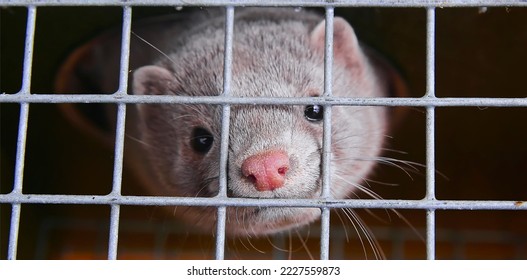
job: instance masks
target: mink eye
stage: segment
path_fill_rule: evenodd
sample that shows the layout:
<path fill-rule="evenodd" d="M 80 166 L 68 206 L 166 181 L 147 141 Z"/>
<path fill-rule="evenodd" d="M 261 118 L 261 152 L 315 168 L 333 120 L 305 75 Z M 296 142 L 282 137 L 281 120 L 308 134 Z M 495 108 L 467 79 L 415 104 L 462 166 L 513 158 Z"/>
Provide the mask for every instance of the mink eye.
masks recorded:
<path fill-rule="evenodd" d="M 195 152 L 202 154 L 206 154 L 211 148 L 213 143 L 214 138 L 210 132 L 204 128 L 198 127 L 193 130 L 192 134 L 192 138 L 190 139 L 190 143 Z"/>
<path fill-rule="evenodd" d="M 306 106 L 304 111 L 304 115 L 308 121 L 315 122 L 321 121 L 323 118 L 323 106 L 319 105 L 310 105 Z"/>

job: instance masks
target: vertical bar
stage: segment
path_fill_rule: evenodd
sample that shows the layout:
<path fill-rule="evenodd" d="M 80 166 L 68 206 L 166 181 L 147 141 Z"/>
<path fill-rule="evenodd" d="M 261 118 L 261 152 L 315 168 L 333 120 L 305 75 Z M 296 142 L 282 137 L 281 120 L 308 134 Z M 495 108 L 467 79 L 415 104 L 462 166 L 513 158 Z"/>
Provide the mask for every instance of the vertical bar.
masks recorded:
<path fill-rule="evenodd" d="M 332 106 L 325 106 L 324 109 L 323 136 L 322 170 L 322 187 L 321 198 L 330 198 L 331 172 L 330 166 L 331 164 L 331 130 Z M 328 97 L 332 95 L 332 90 L 333 50 L 333 31 L 334 7 L 327 7 L 325 17 L 325 41 L 324 70 L 324 96 Z M 329 259 L 329 246 L 330 224 L 330 209 L 324 206 L 321 210 L 321 226 L 320 249 L 320 259 L 325 260 Z"/>
<path fill-rule="evenodd" d="M 109 240 L 108 255 L 108 259 L 111 260 L 116 260 L 117 258 L 118 241 L 119 227 L 120 208 L 119 205 L 113 204 L 111 206 L 110 221 Z"/>
<path fill-rule="evenodd" d="M 334 7 L 326 7 L 325 19 L 326 23 L 325 28 L 325 39 L 324 74 L 324 96 L 332 96 L 332 85 L 333 79 L 332 81 L 333 59 L 333 40 L 334 18 Z"/>
<path fill-rule="evenodd" d="M 28 6 L 28 14 L 26 30 L 25 47 L 24 51 L 23 72 L 23 76 L 22 87 L 20 93 L 25 94 L 30 94 L 31 79 L 32 73 L 33 50 L 34 46 L 34 37 L 36 26 L 36 18 L 37 10 L 35 6 Z"/>
<path fill-rule="evenodd" d="M 435 210 L 427 210 L 426 215 L 427 220 L 426 227 L 427 227 L 426 232 L 427 239 L 426 240 L 426 244 L 427 260 L 435 260 Z"/>
<path fill-rule="evenodd" d="M 27 138 L 27 134 L 29 114 L 29 103 L 22 103 L 20 109 L 19 124 L 17 140 L 16 162 L 15 169 L 15 173 L 14 184 L 13 188 L 12 193 L 16 194 L 20 194 L 22 193 L 25 162 L 25 154 Z"/>
<path fill-rule="evenodd" d="M 230 6 L 226 8 L 226 18 L 225 27 L 224 58 L 223 81 L 223 91 L 221 96 L 230 96 L 230 86 L 232 78 L 232 59 L 233 37 L 234 11 L 234 7 Z M 230 104 L 223 105 L 222 118 L 222 126 L 220 160 L 220 184 L 219 195 L 225 197 L 227 190 L 227 175 L 225 171 L 227 170 L 228 158 L 229 125 L 230 123 Z"/>
<path fill-rule="evenodd" d="M 435 200 L 435 107 L 427 107 L 426 122 L 426 160 L 427 164 L 426 177 L 426 199 L 431 200 Z"/>
<path fill-rule="evenodd" d="M 31 86 L 32 65 L 36 15 L 37 11 L 35 6 L 28 6 L 28 17 L 27 21 L 26 32 L 24 56 L 23 69 L 22 86 L 21 91 L 17 94 L 29 95 Z M 20 110 L 19 129 L 18 134 L 15 173 L 15 178 L 13 192 L 18 194 L 22 193 L 24 165 L 27 132 L 29 109 L 29 103 L 22 103 Z"/>
<path fill-rule="evenodd" d="M 226 9 L 225 32 L 224 53 L 223 86 L 222 96 L 229 96 L 230 92 L 230 87 L 232 75 L 232 60 L 234 13 L 234 6 L 227 6 Z M 222 122 L 220 154 L 220 164 L 219 191 L 217 197 L 227 197 L 227 174 L 226 174 L 228 162 L 229 129 L 230 121 L 230 104 L 224 104 L 222 110 Z M 226 206 L 220 206 L 217 210 L 216 245 L 215 257 L 218 261 L 224 259 L 225 241 L 226 213 Z"/>
<path fill-rule="evenodd" d="M 114 168 L 112 188 L 112 194 L 117 195 L 121 195 L 122 172 L 123 166 L 124 146 L 126 115 L 126 103 L 118 103 L 116 126 L 114 161 Z M 130 45 L 131 19 L 132 8 L 126 5 L 123 9 L 123 21 L 122 38 L 121 53 L 120 76 L 119 89 L 116 95 L 126 95 L 128 86 L 129 51 Z"/>
<path fill-rule="evenodd" d="M 426 160 L 427 164 L 426 177 L 426 200 L 435 200 L 435 107 L 432 106 L 427 107 L 426 124 Z M 430 98 L 435 98 L 435 8 L 430 6 L 427 10 L 427 90 L 426 95 Z M 435 259 L 435 210 L 430 209 L 426 211 L 427 226 L 426 233 L 427 237 L 426 242 L 427 259 L 431 260 Z"/>
<path fill-rule="evenodd" d="M 225 251 L 225 246 L 226 216 L 226 207 L 224 206 L 220 206 L 222 207 L 218 207 L 217 212 L 216 238 L 215 259 L 218 260 L 222 260 L 224 259 Z"/>
<path fill-rule="evenodd" d="M 126 104 L 118 104 L 117 123 L 115 145 L 115 152 L 114 167 L 112 189 L 110 196 L 120 196 L 121 192 L 122 175 L 123 161 L 124 139 L 126 112 Z M 118 237 L 119 231 L 120 204 L 111 204 L 110 222 L 108 255 L 108 259 L 113 260 L 117 258 Z"/>
<path fill-rule="evenodd" d="M 119 89 L 117 93 L 123 95 L 127 94 L 128 84 L 129 67 L 130 47 L 131 21 L 132 23 L 132 8 L 129 6 L 123 6 L 123 19 L 122 34 L 121 47 L 120 68 L 119 85 Z"/>
<path fill-rule="evenodd" d="M 427 10 L 427 45 L 426 70 L 426 77 L 427 81 L 426 88 L 426 97 L 435 97 L 435 8 L 430 6 Z"/>
<path fill-rule="evenodd" d="M 327 207 L 324 207 L 320 210 L 322 211 L 321 218 L 321 229 L 320 248 L 321 252 L 320 253 L 320 259 L 323 260 L 328 260 L 329 258 L 329 248 L 330 226 L 330 211 L 331 209 Z"/>
<path fill-rule="evenodd" d="M 435 112 L 434 107 L 427 107 L 426 132 L 426 155 L 427 167 L 426 196 L 425 200 L 435 200 Z M 427 259 L 431 260 L 435 259 L 435 209 L 428 209 L 426 213 L 427 223 L 426 233 L 427 239 L 426 238 Z"/>
<path fill-rule="evenodd" d="M 12 204 L 12 209 L 10 228 L 9 239 L 8 250 L 8 254 L 7 259 L 11 260 L 15 260 L 17 255 L 18 234 L 19 230 L 20 220 L 21 208 L 21 204 L 19 203 L 14 203 L 16 204 Z"/>
<path fill-rule="evenodd" d="M 29 104 L 24 102 L 21 106 L 17 144 L 16 161 L 14 185 L 12 194 L 21 194 L 22 192 L 25 155 L 29 110 Z M 12 260 L 16 259 L 17 251 L 18 235 L 20 223 L 21 207 L 21 203 L 12 204 L 12 210 L 10 228 L 8 250 L 8 259 Z"/>
<path fill-rule="evenodd" d="M 22 194 L 25 158 L 25 154 L 27 138 L 27 134 L 29 111 L 29 103 L 21 103 L 17 141 L 16 159 L 14 185 L 13 186 L 12 194 Z M 29 6 L 26 30 L 24 57 L 23 68 L 22 86 L 19 94 L 30 95 L 34 39 L 36 18 L 37 10 L 35 6 Z M 12 260 L 16 259 L 17 251 L 19 227 L 20 227 L 21 203 L 13 203 L 12 208 L 8 247 L 8 259 Z"/>
<path fill-rule="evenodd" d="M 115 152 L 113 179 L 111 196 L 121 196 L 123 165 L 125 129 L 126 117 L 126 104 L 120 103 L 118 105 L 116 129 L 115 144 Z M 132 9 L 128 6 L 123 7 L 123 8 L 123 18 L 122 39 L 121 52 L 119 89 L 116 95 L 127 95 L 128 79 L 129 57 Z M 120 205 L 116 204 L 111 205 L 110 223 L 108 259 L 115 260 L 117 257 L 119 226 L 120 210 Z"/>

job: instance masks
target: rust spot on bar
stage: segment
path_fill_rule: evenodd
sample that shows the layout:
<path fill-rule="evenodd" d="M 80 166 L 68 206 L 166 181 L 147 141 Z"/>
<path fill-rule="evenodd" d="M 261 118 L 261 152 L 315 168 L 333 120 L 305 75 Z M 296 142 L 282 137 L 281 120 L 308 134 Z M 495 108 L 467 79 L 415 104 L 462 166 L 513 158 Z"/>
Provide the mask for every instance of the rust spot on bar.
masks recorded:
<path fill-rule="evenodd" d="M 526 202 L 524 201 L 517 201 L 513 204 L 516 206 L 521 206 Z"/>

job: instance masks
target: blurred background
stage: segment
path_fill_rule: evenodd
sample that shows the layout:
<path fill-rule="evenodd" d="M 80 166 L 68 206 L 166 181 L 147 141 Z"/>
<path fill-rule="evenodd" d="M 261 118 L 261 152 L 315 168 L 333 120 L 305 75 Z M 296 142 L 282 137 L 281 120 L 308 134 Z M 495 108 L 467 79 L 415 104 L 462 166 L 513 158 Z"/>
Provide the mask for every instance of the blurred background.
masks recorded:
<path fill-rule="evenodd" d="M 467 200 L 527 200 L 527 108 L 447 108 L 436 108 L 436 167 L 438 171 L 436 193 L 438 199 Z M 436 95 L 440 97 L 527 97 L 527 8 L 437 8 L 436 13 Z M 54 104 L 31 104 L 30 109 L 23 191 L 27 194 L 108 194 L 111 189 L 113 165 L 113 150 L 73 126 Z M 21 223 L 18 246 L 18 259 L 105 259 L 107 255 L 110 206 L 100 205 L 48 205 L 31 204 L 22 206 Z M 436 211 L 437 243 L 436 254 L 438 259 L 527 259 L 527 211 L 484 211 Z M 390 60 L 407 82 L 411 96 L 419 97 L 425 94 L 426 9 L 421 8 L 336 8 L 336 15 L 344 17 L 351 23 L 361 41 L 377 50 Z M 38 7 L 32 82 L 32 93 L 52 93 L 56 72 L 69 53 L 108 28 L 121 26 L 122 9 L 117 7 Z M 358 214 L 379 242 L 375 247 L 362 232 L 361 237 L 342 211 L 332 212 L 331 246 L 330 259 L 376 259 L 374 247 L 382 249 L 388 259 L 426 259 L 424 238 L 425 210 L 401 210 L 396 213 L 389 210 L 359 210 Z M 193 231 L 174 220 L 169 212 L 157 207 L 123 206 L 121 212 L 118 259 L 212 259 L 214 255 L 214 236 Z M 408 108 L 404 121 L 392 133 L 385 156 L 415 163 L 408 174 L 399 168 L 387 165 L 379 165 L 371 179 L 382 183 L 370 183 L 371 189 L 386 199 L 422 199 L 425 194 L 425 156 L 425 108 Z M 318 224 L 308 228 L 267 238 L 227 240 L 226 259 L 263 259 L 280 258 L 307 259 L 319 257 Z M 0 7 L 0 93 L 15 94 L 21 87 L 23 51 L 27 14 L 27 8 Z M 6 194 L 12 190 L 20 105 L 1 103 L 0 108 L 1 125 L 0 176 L 0 194 Z M 6 259 L 11 205 L 0 204 L 0 259 Z M 185 12 L 173 7 L 161 8 L 138 7 L 133 9 L 134 20 L 165 14 Z M 123 194 L 147 195 L 124 170 Z"/>

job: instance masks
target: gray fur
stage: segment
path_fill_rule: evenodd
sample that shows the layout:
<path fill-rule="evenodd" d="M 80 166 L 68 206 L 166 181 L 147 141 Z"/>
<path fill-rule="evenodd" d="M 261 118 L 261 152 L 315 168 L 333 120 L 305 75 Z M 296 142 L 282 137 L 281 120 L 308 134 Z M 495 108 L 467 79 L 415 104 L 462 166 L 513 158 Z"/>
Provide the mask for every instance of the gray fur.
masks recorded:
<path fill-rule="evenodd" d="M 305 119 L 303 106 L 233 106 L 231 116 L 228 173 L 229 196 L 259 198 L 316 198 L 320 193 L 320 173 L 322 138 L 322 122 L 314 123 Z M 235 18 L 232 96 L 318 96 L 323 94 L 323 25 L 323 18 L 312 13 L 287 9 L 238 9 Z M 138 105 L 138 137 L 140 144 L 131 146 L 131 153 L 139 154 L 141 161 L 135 168 L 154 195 L 213 196 L 218 192 L 218 168 L 221 107 L 217 106 L 193 105 Z M 168 53 L 170 59 L 163 58 L 150 66 L 138 69 L 134 75 L 134 94 L 169 94 L 194 96 L 217 95 L 222 92 L 224 16 L 213 17 L 201 22 L 175 39 Z M 335 107 L 333 111 L 332 180 L 332 195 L 336 198 L 347 198 L 358 184 L 362 184 L 373 167 L 372 159 L 379 154 L 386 128 L 386 113 L 383 107 Z M 351 27 L 341 19 L 335 18 L 335 58 L 333 95 L 338 96 L 386 96 L 388 89 L 378 69 L 374 68 L 360 48 Z M 310 223 L 320 215 L 319 209 L 272 208 L 260 209 L 247 208 L 239 209 L 228 208 L 227 232 L 238 235 L 257 235 L 273 233 Z M 285 186 L 274 191 L 258 192 L 241 174 L 241 163 L 250 156 L 269 149 L 283 150 L 289 155 L 291 167 L 287 174 Z M 192 129 L 197 126 L 208 129 L 214 136 L 213 148 L 205 155 L 196 154 L 189 145 Z M 213 228 L 215 216 L 213 209 L 190 207 L 180 212 L 184 218 L 203 228 Z"/>
<path fill-rule="evenodd" d="M 322 122 L 309 122 L 304 115 L 304 106 L 236 106 L 231 107 L 228 177 L 228 195 L 232 197 L 267 198 L 316 198 L 321 194 L 321 172 Z M 125 162 L 152 195 L 171 196 L 210 197 L 216 195 L 218 189 L 220 124 L 221 106 L 170 104 L 139 104 L 128 106 L 126 127 Z M 323 94 L 324 66 L 324 18 L 314 13 L 284 8 L 237 8 L 235 14 L 233 52 L 233 71 L 230 94 L 234 96 L 263 96 L 286 97 L 319 96 Z M 164 94 L 198 96 L 220 94 L 223 88 L 224 15 L 219 9 L 208 13 L 180 14 L 134 23 L 131 44 L 130 67 L 133 71 L 130 94 Z M 387 127 L 387 111 L 381 107 L 349 107 L 335 106 L 332 115 L 331 192 L 334 198 L 352 197 L 354 192 L 371 172 L 376 158 L 380 152 Z M 370 50 L 359 44 L 352 28 L 343 19 L 336 17 L 334 21 L 334 46 L 333 95 L 348 97 L 376 97 L 389 95 L 392 90 L 404 95 L 404 85 L 392 69 Z M 74 52 L 60 69 L 56 85 L 57 91 L 66 93 L 113 92 L 118 79 L 119 51 L 119 29 L 101 36 Z M 286 230 L 308 224 L 320 216 L 320 209 L 280 208 L 241 208 L 230 207 L 227 211 L 227 232 L 234 235 L 262 235 Z M 242 175 L 241 166 L 247 158 L 270 150 L 278 150 L 288 155 L 289 166 L 284 185 L 272 191 L 259 191 Z M 61 106 L 73 121 L 112 145 L 115 122 L 115 108 L 101 104 L 108 124 L 104 130 L 74 104 L 65 104 Z M 205 230 L 215 229 L 215 208 L 198 207 L 177 207 L 175 215 Z M 190 144 L 194 127 L 206 128 L 214 137 L 213 145 L 206 154 L 195 153 Z"/>

